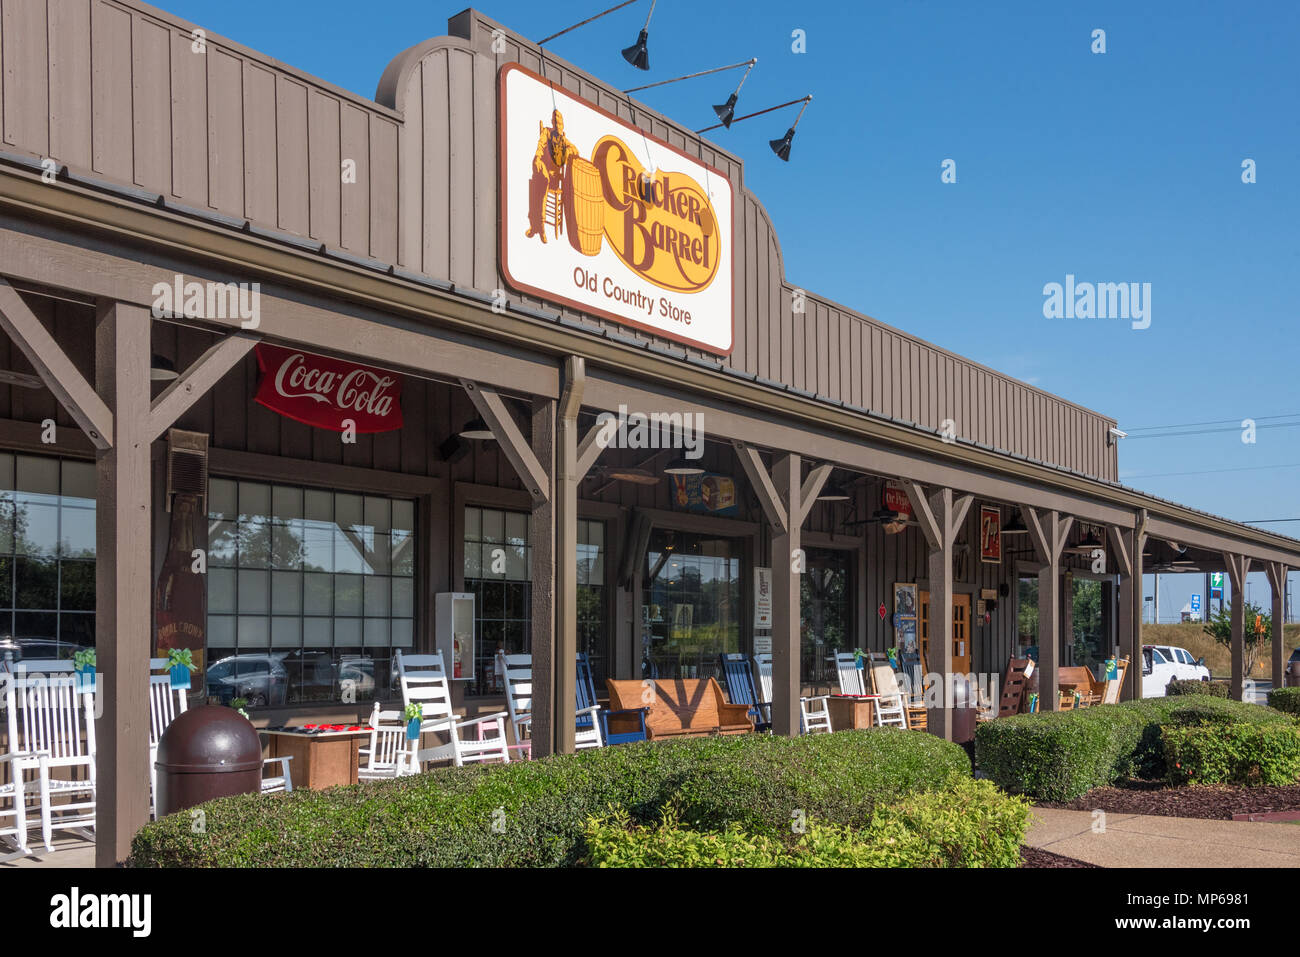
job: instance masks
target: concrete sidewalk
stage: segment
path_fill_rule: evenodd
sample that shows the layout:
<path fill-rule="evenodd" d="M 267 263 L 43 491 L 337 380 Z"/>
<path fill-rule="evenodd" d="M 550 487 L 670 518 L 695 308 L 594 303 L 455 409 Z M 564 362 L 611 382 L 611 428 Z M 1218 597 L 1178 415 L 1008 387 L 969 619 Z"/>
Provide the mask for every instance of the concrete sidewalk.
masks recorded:
<path fill-rule="evenodd" d="M 1300 824 L 1242 822 L 1111 813 L 1094 821 L 1093 812 L 1042 808 L 1034 808 L 1032 822 L 1025 843 L 1030 846 L 1105 867 L 1300 867 Z"/>

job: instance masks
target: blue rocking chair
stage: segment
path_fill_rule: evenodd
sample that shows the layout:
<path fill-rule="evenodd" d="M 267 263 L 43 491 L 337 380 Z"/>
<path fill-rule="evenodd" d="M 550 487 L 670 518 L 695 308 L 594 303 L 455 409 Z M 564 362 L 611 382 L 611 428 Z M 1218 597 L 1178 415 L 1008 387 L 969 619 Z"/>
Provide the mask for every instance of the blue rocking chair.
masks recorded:
<path fill-rule="evenodd" d="M 761 701 L 754 683 L 752 668 L 746 655 L 739 653 L 726 653 L 719 656 L 729 699 L 732 704 L 745 704 L 750 706 L 750 715 L 757 731 L 768 731 L 771 727 L 770 704 Z"/>
<path fill-rule="evenodd" d="M 645 719 L 648 709 L 610 710 L 606 708 L 599 711 L 601 737 L 605 746 L 643 741 L 647 740 L 645 725 Z M 578 710 L 581 712 L 598 704 L 594 688 L 594 683 L 589 661 L 586 653 L 578 653 L 576 691 L 578 702 Z M 609 719 L 611 715 L 635 715 L 638 729 L 611 733 L 609 727 Z M 579 732 L 591 728 L 591 718 L 589 714 L 579 714 L 575 729 Z"/>

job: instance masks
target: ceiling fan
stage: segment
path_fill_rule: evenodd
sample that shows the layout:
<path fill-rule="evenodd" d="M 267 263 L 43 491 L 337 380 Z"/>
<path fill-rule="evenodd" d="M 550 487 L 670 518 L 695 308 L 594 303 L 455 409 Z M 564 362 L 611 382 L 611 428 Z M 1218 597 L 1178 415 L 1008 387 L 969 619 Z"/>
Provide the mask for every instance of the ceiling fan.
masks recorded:
<path fill-rule="evenodd" d="M 1166 543 L 1172 554 L 1170 558 L 1161 561 L 1157 561 L 1145 566 L 1144 570 L 1151 573 L 1174 573 L 1179 572 L 1192 573 L 1201 571 L 1196 561 L 1181 557 L 1186 555 L 1188 550 L 1186 546 L 1175 542 Z M 1155 557 L 1153 553 L 1144 552 L 1143 557 L 1145 563 L 1147 559 Z"/>
<path fill-rule="evenodd" d="M 604 466 L 599 470 L 604 481 L 618 481 L 647 486 L 658 485 L 661 477 L 648 470 L 634 467 Z"/>

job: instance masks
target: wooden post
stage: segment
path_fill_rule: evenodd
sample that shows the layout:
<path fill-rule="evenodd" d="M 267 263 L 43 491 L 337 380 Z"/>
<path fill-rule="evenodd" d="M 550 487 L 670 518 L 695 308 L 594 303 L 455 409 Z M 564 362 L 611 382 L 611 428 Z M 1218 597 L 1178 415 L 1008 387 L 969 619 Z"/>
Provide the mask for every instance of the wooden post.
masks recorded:
<path fill-rule="evenodd" d="M 544 475 L 546 498 L 535 496 L 529 522 L 531 597 L 530 649 L 532 657 L 532 755 L 541 758 L 557 752 L 558 739 L 556 672 L 555 588 L 556 584 L 556 508 L 550 487 L 555 470 L 556 420 L 556 401 L 537 398 L 532 405 L 532 454 Z"/>
<path fill-rule="evenodd" d="M 1041 711 L 1059 711 L 1059 672 L 1061 648 L 1062 601 L 1061 558 L 1073 521 L 1073 517 L 1062 518 L 1056 510 L 1041 511 L 1033 508 L 1023 508 L 1022 513 L 1030 530 L 1030 536 L 1040 561 L 1038 600 L 1039 604 L 1039 707 Z"/>
<path fill-rule="evenodd" d="M 1284 687 L 1285 647 L 1284 629 L 1285 625 L 1285 595 L 1288 570 L 1287 565 L 1277 562 L 1271 562 L 1267 565 L 1272 597 L 1272 619 L 1271 672 L 1272 687 L 1276 689 Z"/>
<path fill-rule="evenodd" d="M 580 480 L 578 419 L 585 383 L 585 366 L 582 357 L 570 357 L 565 360 L 561 398 L 557 408 L 555 516 L 556 528 L 555 597 L 555 620 L 556 647 L 554 698 L 556 705 L 554 749 L 556 753 L 573 753 L 575 749 L 577 622 L 577 495 Z"/>
<path fill-rule="evenodd" d="M 783 454 L 776 459 L 773 469 L 773 486 L 785 506 L 787 521 L 784 528 L 775 528 L 772 540 L 773 612 L 772 647 L 773 694 L 772 713 L 773 733 L 794 737 L 799 733 L 800 663 L 800 585 L 804 559 L 801 550 L 800 524 L 792 519 L 802 513 L 800 498 L 801 458 L 796 454 Z"/>
<path fill-rule="evenodd" d="M 953 705 L 953 689 L 958 678 L 954 673 L 953 636 L 953 546 L 973 499 L 970 494 L 955 499 L 953 489 L 942 488 L 927 496 L 919 483 L 907 482 L 905 488 L 928 546 L 929 608 L 929 647 L 925 667 L 929 673 L 937 675 L 939 707 L 927 707 L 927 730 L 949 741 L 954 735 Z"/>
<path fill-rule="evenodd" d="M 1108 531 L 1112 553 L 1115 557 L 1119 579 L 1117 607 L 1116 637 L 1120 655 L 1128 658 L 1129 664 L 1120 692 L 1120 700 L 1130 700 L 1135 697 L 1133 677 L 1136 672 L 1140 681 L 1141 667 L 1140 603 L 1141 591 L 1141 548 L 1135 547 L 1136 533 L 1109 526 Z"/>
<path fill-rule="evenodd" d="M 150 317 L 147 310 L 135 305 L 107 304 L 98 310 L 95 347 L 97 392 L 113 416 L 113 447 L 97 449 L 96 568 L 96 636 L 98 681 L 96 865 L 115 867 L 128 856 L 132 837 L 149 819 L 149 706 L 145 691 L 152 636 L 150 417 Z"/>
<path fill-rule="evenodd" d="M 1250 569 L 1251 560 L 1247 556 L 1224 552 L 1223 557 L 1228 573 L 1233 595 L 1231 610 L 1231 675 L 1230 694 L 1233 700 L 1244 700 L 1244 638 L 1245 616 L 1245 581 Z"/>

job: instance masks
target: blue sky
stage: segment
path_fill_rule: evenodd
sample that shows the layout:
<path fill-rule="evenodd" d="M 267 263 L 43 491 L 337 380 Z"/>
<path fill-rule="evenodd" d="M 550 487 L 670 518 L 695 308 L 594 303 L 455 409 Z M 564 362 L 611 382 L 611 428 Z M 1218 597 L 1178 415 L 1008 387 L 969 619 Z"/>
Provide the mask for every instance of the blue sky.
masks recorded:
<path fill-rule="evenodd" d="M 759 56 L 760 63 L 744 87 L 739 114 L 814 93 L 787 166 L 765 144 L 785 131 L 794 110 L 750 121 L 711 135 L 747 161 L 746 180 L 774 218 L 791 282 L 1117 419 L 1124 429 L 1255 418 L 1260 425 L 1255 444 L 1243 444 L 1239 430 L 1123 441 L 1121 479 L 1157 495 L 1240 520 L 1300 518 L 1300 391 L 1296 381 L 1300 269 L 1300 79 L 1294 60 L 1300 41 L 1300 4 L 1273 0 L 1243 5 L 1203 0 L 1065 3 L 886 0 L 849 4 L 659 0 L 650 29 L 651 72 L 634 71 L 617 52 L 635 39 L 649 5 L 643 0 L 550 44 L 553 52 L 614 83 L 631 86 Z M 444 30 L 461 3 L 393 0 L 367 7 L 339 0 L 161 0 L 169 11 L 355 92 L 371 97 L 385 65 L 402 49 Z M 1120 320 L 1043 318 L 1043 286 L 1069 274 L 1081 281 L 1151 283 L 1151 326 L 1141 331 Z M 481 0 L 482 11 L 531 39 L 546 36 L 609 4 Z M 739 77 L 735 72 L 640 93 L 647 103 L 690 126 L 703 127 Z M 1162 578 L 1162 618 L 1176 613 L 1201 578 Z M 941 183 L 941 163 L 955 160 L 957 183 Z M 1257 183 L 1243 185 L 1241 163 L 1256 163 Z M 1106 53 L 1091 52 L 1093 30 L 1105 30 Z M 1266 601 L 1268 585 L 1252 576 L 1252 599 Z M 795 29 L 806 32 L 806 53 L 791 52 Z M 1264 526 L 1300 537 L 1300 521 Z"/>

